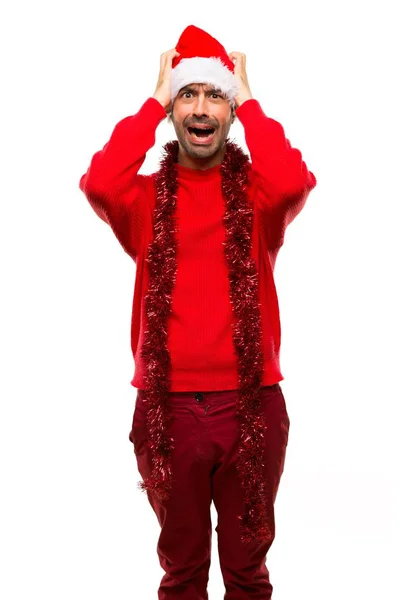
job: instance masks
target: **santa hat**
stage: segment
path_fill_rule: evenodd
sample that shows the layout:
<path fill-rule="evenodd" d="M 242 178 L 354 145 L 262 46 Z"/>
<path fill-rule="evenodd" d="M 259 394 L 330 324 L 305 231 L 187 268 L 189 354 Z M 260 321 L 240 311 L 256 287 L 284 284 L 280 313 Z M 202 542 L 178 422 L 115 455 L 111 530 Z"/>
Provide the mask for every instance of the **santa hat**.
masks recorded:
<path fill-rule="evenodd" d="M 223 46 L 213 37 L 203 30 L 191 24 L 184 30 L 179 39 L 176 49 L 181 55 L 174 57 L 172 62 L 171 85 L 171 103 L 173 103 L 176 96 L 181 88 L 192 83 L 202 83 L 211 84 L 221 90 L 230 101 L 232 106 L 235 107 L 235 97 L 238 91 L 238 83 L 234 73 L 234 65 Z"/>

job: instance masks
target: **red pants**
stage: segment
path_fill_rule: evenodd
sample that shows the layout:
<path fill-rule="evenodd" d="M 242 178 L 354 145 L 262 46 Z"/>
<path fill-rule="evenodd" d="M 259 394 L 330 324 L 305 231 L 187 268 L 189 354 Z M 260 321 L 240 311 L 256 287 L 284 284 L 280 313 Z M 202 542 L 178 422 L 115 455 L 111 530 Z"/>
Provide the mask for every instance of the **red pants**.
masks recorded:
<path fill-rule="evenodd" d="M 261 388 L 262 407 L 267 427 L 265 434 L 267 467 L 269 519 L 273 538 L 266 542 L 241 545 L 238 516 L 243 512 L 243 492 L 236 468 L 238 441 L 238 422 L 236 418 L 237 390 L 211 392 L 169 392 L 173 418 L 169 430 L 175 441 L 172 464 L 175 481 L 170 500 L 161 502 L 147 491 L 147 496 L 161 526 L 157 549 L 160 564 L 165 572 L 158 590 L 158 600 L 208 600 L 207 587 L 211 557 L 211 541 L 212 531 L 210 509 L 213 500 L 218 515 L 217 534 L 220 566 L 226 591 L 224 600 L 270 600 L 273 588 L 266 565 L 266 556 L 275 536 L 274 504 L 284 465 L 290 423 L 280 383 Z M 133 443 L 139 471 L 143 478 L 150 476 L 151 466 L 146 439 L 145 413 L 147 405 L 142 402 L 146 390 L 139 389 L 129 439 Z"/>

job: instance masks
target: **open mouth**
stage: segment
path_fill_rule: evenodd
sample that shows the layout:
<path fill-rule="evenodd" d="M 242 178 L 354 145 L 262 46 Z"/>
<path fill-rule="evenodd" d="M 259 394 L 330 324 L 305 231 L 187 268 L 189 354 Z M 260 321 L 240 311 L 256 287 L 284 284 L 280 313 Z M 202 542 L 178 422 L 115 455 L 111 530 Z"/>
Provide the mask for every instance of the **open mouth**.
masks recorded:
<path fill-rule="evenodd" d="M 207 144 L 211 142 L 214 136 L 216 129 L 212 127 L 201 127 L 196 126 L 192 127 L 188 127 L 187 129 L 190 139 L 194 143 L 200 143 Z"/>

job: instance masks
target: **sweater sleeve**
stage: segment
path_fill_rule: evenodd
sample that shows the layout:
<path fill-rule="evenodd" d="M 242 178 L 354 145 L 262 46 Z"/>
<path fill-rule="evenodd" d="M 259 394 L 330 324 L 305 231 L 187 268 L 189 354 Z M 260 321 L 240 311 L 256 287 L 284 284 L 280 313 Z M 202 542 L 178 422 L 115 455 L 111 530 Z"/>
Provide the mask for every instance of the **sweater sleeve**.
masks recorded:
<path fill-rule="evenodd" d="M 145 182 L 145 176 L 137 173 L 144 162 L 146 153 L 155 143 L 155 132 L 160 121 L 166 117 L 166 111 L 156 99 L 149 97 L 138 112 L 121 120 L 115 127 L 108 141 L 101 150 L 93 155 L 87 171 L 80 178 L 79 187 L 86 197 L 96 214 L 109 225 L 126 253 L 135 261 L 138 251 L 138 244 L 143 225 L 144 206 L 147 201 Z"/>
<path fill-rule="evenodd" d="M 236 113 L 244 128 L 246 141 L 251 156 L 252 186 L 254 193 L 254 199 L 258 207 L 268 247 L 272 249 L 279 248 L 283 243 L 286 228 L 301 211 L 311 190 L 316 186 L 317 181 L 313 173 L 309 171 L 299 150 L 291 147 L 289 140 L 285 136 L 284 129 L 280 123 L 266 116 L 257 100 L 248 99 L 236 109 Z"/>

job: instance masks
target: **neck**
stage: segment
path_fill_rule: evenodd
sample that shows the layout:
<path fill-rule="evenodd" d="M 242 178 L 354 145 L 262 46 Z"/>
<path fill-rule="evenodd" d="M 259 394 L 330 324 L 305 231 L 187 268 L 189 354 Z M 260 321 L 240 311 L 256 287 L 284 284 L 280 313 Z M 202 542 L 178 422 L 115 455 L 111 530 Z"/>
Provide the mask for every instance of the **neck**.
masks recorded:
<path fill-rule="evenodd" d="M 204 157 L 198 158 L 192 156 L 185 151 L 181 145 L 179 145 L 178 155 L 177 162 L 182 165 L 189 168 L 196 169 L 205 170 L 218 165 L 222 163 L 225 154 L 226 148 L 224 143 L 223 145 L 214 155 L 203 158 Z"/>

